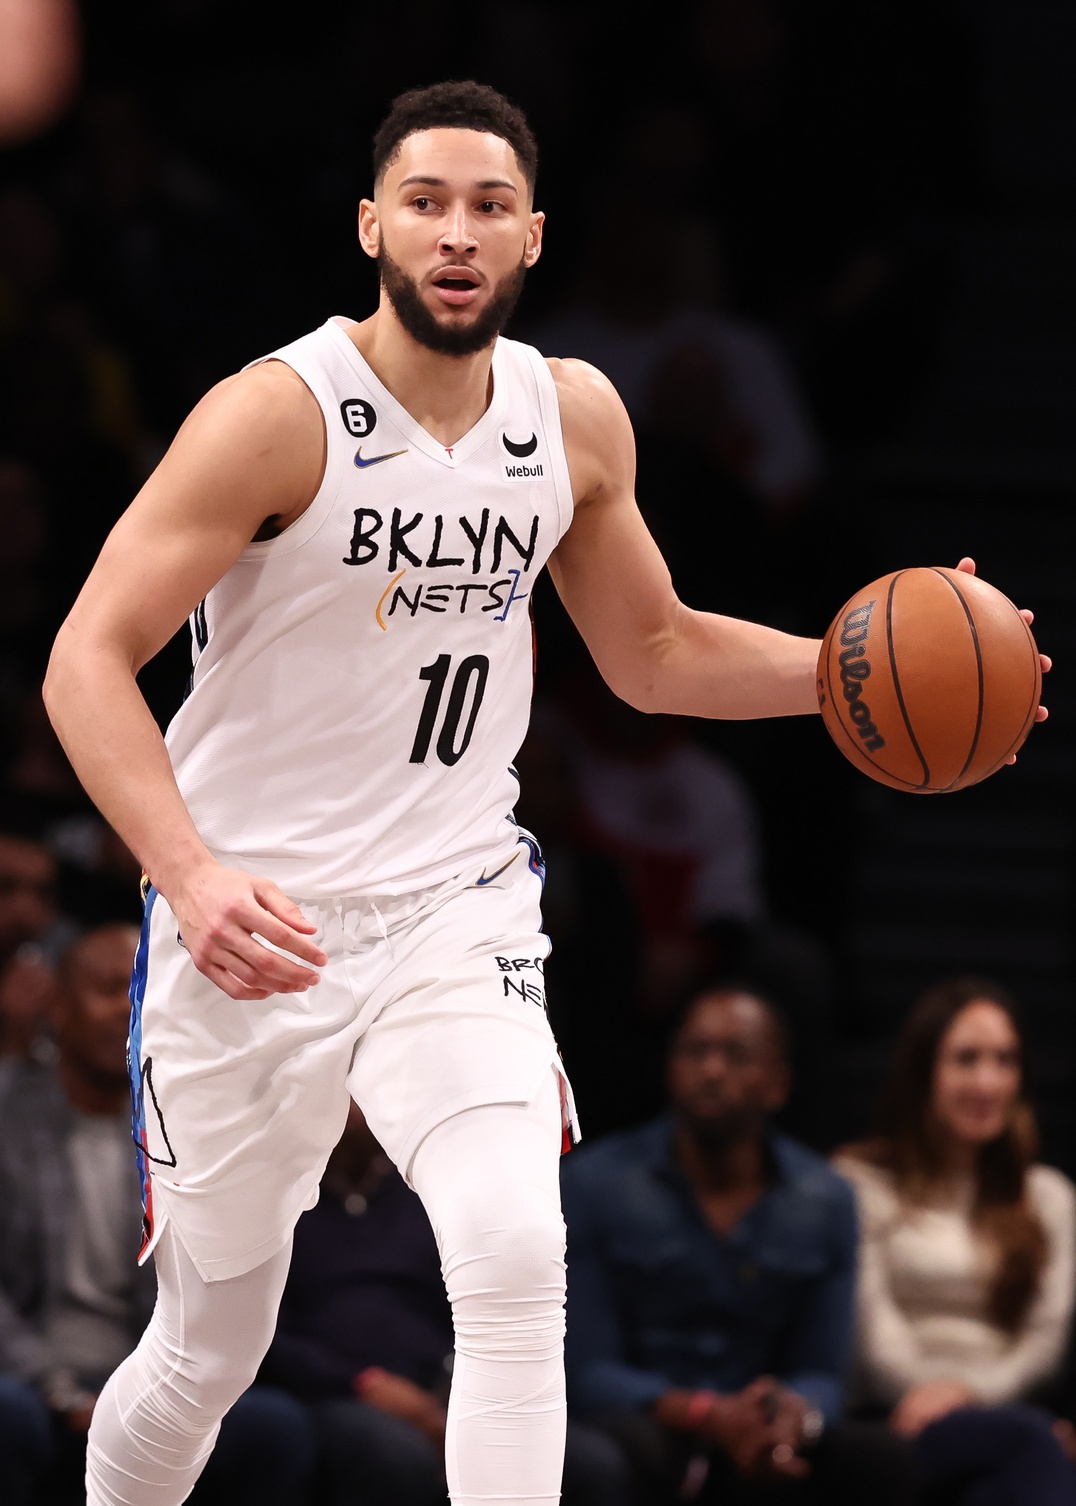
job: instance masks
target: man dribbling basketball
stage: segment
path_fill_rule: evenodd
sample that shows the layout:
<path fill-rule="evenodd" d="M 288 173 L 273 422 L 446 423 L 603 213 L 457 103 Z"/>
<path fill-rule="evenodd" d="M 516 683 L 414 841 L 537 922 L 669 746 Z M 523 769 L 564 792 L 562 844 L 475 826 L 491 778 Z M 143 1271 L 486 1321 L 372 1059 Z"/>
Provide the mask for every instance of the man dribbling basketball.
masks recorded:
<path fill-rule="evenodd" d="M 526 730 L 531 674 L 528 596 L 544 563 L 610 687 L 638 708 L 716 718 L 814 712 L 816 642 L 683 607 L 634 503 L 631 426 L 611 385 L 593 369 L 498 338 L 541 247 L 543 216 L 531 207 L 537 152 L 525 120 L 495 92 L 474 84 L 446 84 L 400 97 L 374 140 L 375 196 L 360 207 L 360 243 L 381 267 L 381 302 L 364 323 L 335 320 L 215 387 L 191 414 L 159 467 L 116 527 L 57 641 L 46 687 L 50 715 L 86 788 L 144 865 L 150 885 L 132 992 L 131 1067 L 147 1204 L 146 1251 L 155 1250 L 160 1296 L 150 1329 L 102 1393 L 89 1435 L 89 1506 L 170 1506 L 185 1499 L 211 1450 L 221 1416 L 252 1379 L 272 1332 L 296 1218 L 309 1205 L 354 1095 L 376 1136 L 423 1199 L 438 1239 L 458 1339 L 446 1448 L 454 1506 L 549 1506 L 558 1499 L 564 1426 L 562 1349 L 564 1269 L 556 1160 L 574 1113 L 543 1007 L 540 849 L 513 821 L 513 758 Z M 197 650 L 190 696 L 161 740 L 134 676 L 190 615 Z"/>

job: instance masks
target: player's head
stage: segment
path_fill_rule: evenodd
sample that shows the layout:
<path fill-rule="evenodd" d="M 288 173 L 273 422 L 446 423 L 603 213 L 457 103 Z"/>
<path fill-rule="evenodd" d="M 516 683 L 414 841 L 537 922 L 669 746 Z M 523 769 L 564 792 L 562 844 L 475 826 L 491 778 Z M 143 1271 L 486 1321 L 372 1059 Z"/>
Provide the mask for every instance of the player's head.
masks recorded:
<path fill-rule="evenodd" d="M 504 327 L 518 299 L 525 272 L 540 255 L 543 216 L 532 208 L 538 149 L 524 115 L 491 87 L 468 81 L 442 83 L 397 97 L 373 140 L 374 197 L 360 206 L 359 229 L 362 248 L 378 262 L 384 301 L 409 334 L 423 346 L 444 354 L 465 356 L 488 347 Z"/>
<path fill-rule="evenodd" d="M 786 1034 L 780 1016 L 766 1000 L 747 988 L 720 987 L 696 995 L 683 1010 L 672 1036 L 667 1067 L 668 1090 L 674 1114 L 699 1141 L 715 1147 L 761 1134 L 769 1116 L 784 1106 L 789 1086 Z"/>

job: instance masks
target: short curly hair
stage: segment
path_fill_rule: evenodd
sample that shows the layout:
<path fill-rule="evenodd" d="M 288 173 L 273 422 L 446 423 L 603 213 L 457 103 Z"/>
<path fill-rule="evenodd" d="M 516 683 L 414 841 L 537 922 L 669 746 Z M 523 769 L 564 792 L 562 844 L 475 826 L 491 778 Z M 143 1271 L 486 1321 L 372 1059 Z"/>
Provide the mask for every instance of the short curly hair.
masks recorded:
<path fill-rule="evenodd" d="M 379 185 L 386 169 L 395 158 L 404 139 L 415 132 L 440 128 L 462 128 L 491 133 L 505 140 L 512 148 L 529 187 L 533 192 L 538 164 L 537 143 L 523 112 L 492 87 L 469 80 L 445 82 L 403 93 L 393 101 L 388 114 L 373 137 L 373 169 L 375 185 Z"/>

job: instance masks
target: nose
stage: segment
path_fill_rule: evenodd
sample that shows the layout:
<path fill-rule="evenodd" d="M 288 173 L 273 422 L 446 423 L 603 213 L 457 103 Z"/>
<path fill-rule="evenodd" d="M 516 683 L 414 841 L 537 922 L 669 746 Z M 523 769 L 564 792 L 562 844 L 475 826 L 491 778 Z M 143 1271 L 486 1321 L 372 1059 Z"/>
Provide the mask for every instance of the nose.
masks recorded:
<path fill-rule="evenodd" d="M 454 256 L 458 257 L 474 255 L 478 248 L 473 220 L 464 206 L 460 204 L 451 215 L 440 240 L 440 251 L 443 256 Z"/>

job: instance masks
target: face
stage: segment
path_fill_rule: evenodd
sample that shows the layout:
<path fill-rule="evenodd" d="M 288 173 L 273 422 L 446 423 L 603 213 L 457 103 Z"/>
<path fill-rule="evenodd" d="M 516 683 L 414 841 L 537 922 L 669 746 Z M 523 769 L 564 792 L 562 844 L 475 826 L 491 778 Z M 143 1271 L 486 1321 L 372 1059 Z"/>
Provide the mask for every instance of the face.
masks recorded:
<path fill-rule="evenodd" d="M 941 1039 L 935 1065 L 932 1101 L 933 1115 L 944 1132 L 963 1144 L 978 1146 L 998 1137 L 1005 1129 L 1021 1088 L 1020 1041 L 1010 1016 L 1000 1006 L 984 1000 L 971 1002 L 959 1012 Z"/>
<path fill-rule="evenodd" d="M 717 993 L 701 998 L 688 1015 L 670 1053 L 667 1076 L 670 1098 L 676 1115 L 701 1139 L 719 1142 L 761 1132 L 766 1118 L 782 1106 L 787 1094 L 788 1074 L 779 1050 L 776 1032 L 768 1011 L 758 1000 L 746 994 Z"/>
<path fill-rule="evenodd" d="M 9 955 L 25 942 L 39 940 L 54 917 L 55 863 L 47 848 L 35 841 L 6 835 L 0 837 L 0 955 Z"/>
<path fill-rule="evenodd" d="M 384 298 L 408 333 L 425 347 L 449 355 L 466 355 L 487 347 L 505 325 L 521 290 L 524 273 L 539 257 L 544 216 L 531 210 L 529 189 L 510 144 L 493 134 L 466 129 L 442 128 L 414 133 L 401 143 L 396 157 L 386 168 L 374 199 L 361 202 L 358 233 L 364 250 L 379 263 Z"/>
<path fill-rule="evenodd" d="M 99 928 L 77 942 L 61 966 L 56 1014 L 56 1034 L 61 1053 L 78 1071 L 105 1087 L 126 1080 L 126 1048 L 130 1011 L 128 991 L 138 932 L 132 925 L 110 925 Z"/>

